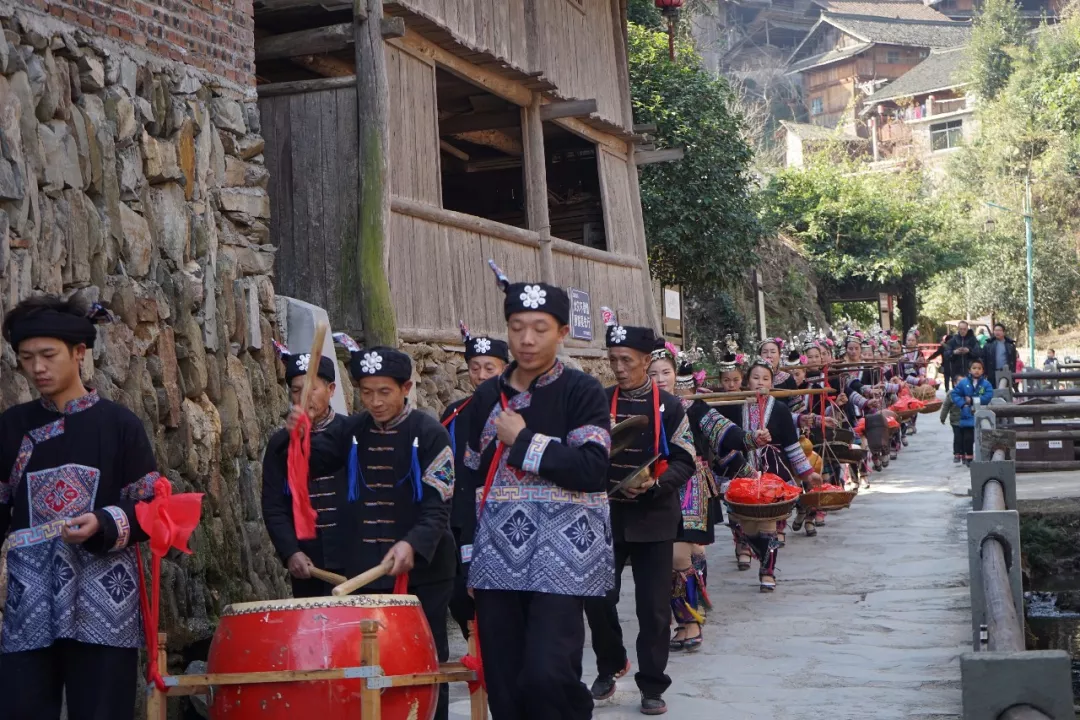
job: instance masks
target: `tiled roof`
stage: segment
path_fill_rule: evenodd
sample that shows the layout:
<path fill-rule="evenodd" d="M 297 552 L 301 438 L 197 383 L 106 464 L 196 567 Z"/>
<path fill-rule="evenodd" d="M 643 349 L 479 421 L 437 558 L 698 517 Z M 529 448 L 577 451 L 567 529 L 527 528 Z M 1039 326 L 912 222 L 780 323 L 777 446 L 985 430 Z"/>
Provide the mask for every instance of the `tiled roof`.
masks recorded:
<path fill-rule="evenodd" d="M 871 47 L 873 43 L 860 43 L 858 44 L 833 50 L 826 53 L 810 57 L 793 64 L 789 68 L 788 73 L 799 72 L 848 58 L 856 55 Z"/>
<path fill-rule="evenodd" d="M 866 103 L 877 103 L 887 100 L 916 96 L 958 86 L 963 84 L 961 67 L 966 56 L 963 47 L 933 52 L 923 61 L 903 75 L 881 88 L 866 99 Z"/>
<path fill-rule="evenodd" d="M 831 13 L 823 13 L 822 21 L 832 25 L 861 41 L 865 42 L 914 47 L 941 48 L 956 47 L 966 44 L 969 38 L 971 28 L 969 24 L 952 21 L 909 20 Z"/>
<path fill-rule="evenodd" d="M 875 2 L 871 0 L 814 0 L 815 4 L 828 12 L 833 13 L 899 19 L 939 21 L 949 21 L 948 17 L 935 9 L 917 1 L 888 0 L 881 2 Z"/>

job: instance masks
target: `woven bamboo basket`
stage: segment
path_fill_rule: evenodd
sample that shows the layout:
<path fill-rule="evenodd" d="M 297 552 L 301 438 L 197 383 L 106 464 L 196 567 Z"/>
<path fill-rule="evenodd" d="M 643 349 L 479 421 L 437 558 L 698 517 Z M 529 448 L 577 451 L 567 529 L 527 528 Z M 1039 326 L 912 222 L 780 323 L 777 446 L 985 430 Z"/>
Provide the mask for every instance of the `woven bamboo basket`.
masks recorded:
<path fill-rule="evenodd" d="M 940 400 L 935 400 L 933 401 L 928 401 L 923 409 L 919 410 L 919 414 L 933 414 L 939 412 L 944 402 Z"/>
<path fill-rule="evenodd" d="M 745 504 L 729 502 L 725 498 L 724 502 L 728 507 L 729 515 L 760 521 L 783 520 L 790 515 L 798 499 L 776 503 L 760 504 Z"/>
<path fill-rule="evenodd" d="M 902 411 L 892 411 L 896 413 L 897 417 L 900 422 L 905 422 L 910 420 L 916 416 L 921 411 L 917 410 L 906 410 Z"/>
<path fill-rule="evenodd" d="M 805 509 L 819 509 L 825 511 L 835 511 L 848 508 L 857 494 L 855 491 L 825 491 L 821 492 L 812 492 L 804 493 L 800 499 L 801 506 Z"/>
<path fill-rule="evenodd" d="M 858 463 L 865 459 L 866 451 L 861 447 L 852 447 L 852 444 L 837 442 L 830 442 L 827 448 L 823 445 L 814 445 L 815 451 L 825 459 L 830 460 L 835 460 L 842 463 Z"/>
<path fill-rule="evenodd" d="M 913 387 L 910 391 L 912 396 L 918 400 L 927 401 L 935 399 L 937 391 L 932 385 L 920 385 Z"/>

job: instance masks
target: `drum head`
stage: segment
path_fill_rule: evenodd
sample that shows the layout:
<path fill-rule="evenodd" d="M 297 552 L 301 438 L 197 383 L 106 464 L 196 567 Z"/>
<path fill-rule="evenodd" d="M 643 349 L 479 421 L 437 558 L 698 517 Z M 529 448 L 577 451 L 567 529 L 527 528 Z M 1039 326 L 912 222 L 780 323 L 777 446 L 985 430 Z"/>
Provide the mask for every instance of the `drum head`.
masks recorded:
<path fill-rule="evenodd" d="M 420 602 L 415 595 L 379 594 L 336 596 L 302 598 L 291 598 L 276 600 L 267 600 L 227 605 L 222 612 L 222 616 L 240 615 L 266 612 L 346 607 L 368 608 L 373 607 L 386 607 L 419 606 Z"/>

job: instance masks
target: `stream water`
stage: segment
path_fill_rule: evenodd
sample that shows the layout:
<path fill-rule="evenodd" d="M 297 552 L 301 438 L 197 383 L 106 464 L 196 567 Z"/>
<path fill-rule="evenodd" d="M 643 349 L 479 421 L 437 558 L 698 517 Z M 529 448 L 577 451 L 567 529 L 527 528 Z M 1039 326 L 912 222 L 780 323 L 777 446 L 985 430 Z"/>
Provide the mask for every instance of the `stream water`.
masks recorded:
<path fill-rule="evenodd" d="M 1072 675 L 1074 698 L 1080 699 L 1080 575 L 1068 574 L 1058 574 L 1044 579 L 1038 583 L 1038 589 L 1025 593 L 1025 604 L 1026 624 L 1028 630 L 1027 645 L 1030 650 L 1059 649 L 1068 651 L 1073 658 Z"/>

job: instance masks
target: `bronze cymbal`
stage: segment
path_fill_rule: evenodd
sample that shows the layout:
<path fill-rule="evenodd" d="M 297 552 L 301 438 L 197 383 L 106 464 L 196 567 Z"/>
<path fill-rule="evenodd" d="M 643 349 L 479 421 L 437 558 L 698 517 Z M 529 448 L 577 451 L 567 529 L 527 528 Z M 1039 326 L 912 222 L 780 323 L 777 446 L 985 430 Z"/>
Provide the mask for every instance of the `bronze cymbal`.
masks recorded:
<path fill-rule="evenodd" d="M 613 457 L 629 447 L 637 440 L 640 432 L 648 427 L 648 416 L 638 415 L 629 418 L 615 425 L 611 431 L 611 448 L 609 456 Z"/>
<path fill-rule="evenodd" d="M 649 480 L 652 465 L 660 458 L 660 455 L 655 455 L 647 462 L 631 472 L 613 488 L 608 492 L 608 496 L 611 497 L 624 490 L 630 488 L 636 489 Z"/>

